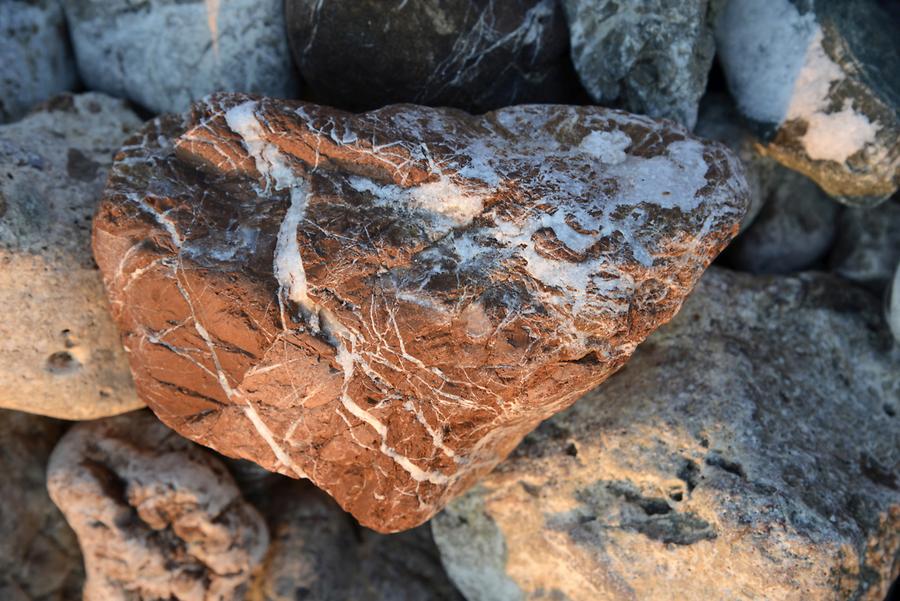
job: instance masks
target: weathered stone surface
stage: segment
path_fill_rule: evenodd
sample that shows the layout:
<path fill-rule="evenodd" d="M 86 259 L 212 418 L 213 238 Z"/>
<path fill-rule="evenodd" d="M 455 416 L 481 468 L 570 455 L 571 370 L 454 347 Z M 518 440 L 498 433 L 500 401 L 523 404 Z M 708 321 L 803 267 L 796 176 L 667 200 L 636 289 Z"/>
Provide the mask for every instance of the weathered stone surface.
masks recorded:
<path fill-rule="evenodd" d="M 78 597 L 84 577 L 77 542 L 74 534 L 48 496 L 45 483 L 45 465 L 53 447 L 63 430 L 62 422 L 43 417 L 0 409 L 0 469 L 4 478 L 0 502 L 0 599 L 7 601 L 69 601 Z"/>
<path fill-rule="evenodd" d="M 567 59 L 568 44 L 565 20 L 557 0 L 418 0 L 414 2 L 373 0 L 286 0 L 285 9 L 292 50 L 298 66 L 316 101 L 343 109 L 367 110 L 402 101 L 434 106 L 450 106 L 478 112 L 520 103 L 567 102 L 577 89 L 577 80 Z"/>
<path fill-rule="evenodd" d="M 837 242 L 829 260 L 830 269 L 841 276 L 878 291 L 882 290 L 892 278 L 894 268 L 900 259 L 900 199 L 893 199 L 877 207 L 868 209 L 858 208 L 849 208 L 843 212 L 839 221 Z"/>
<path fill-rule="evenodd" d="M 900 568 L 900 351 L 883 327 L 878 300 L 863 290 L 821 273 L 778 279 L 710 269 L 675 319 L 643 344 L 623 371 L 565 412 L 546 422 L 474 490 L 454 502 L 431 522 L 446 568 L 467 599 L 593 599 L 690 600 L 730 599 L 809 600 L 861 599 L 881 601 Z"/>
<path fill-rule="evenodd" d="M 900 184 L 900 38 L 890 18 L 871 0 L 774 0 L 766 3 L 755 0 L 731 0 L 724 6 L 715 26 L 719 55 L 731 90 L 741 111 L 767 134 L 765 152 L 787 166 L 811 177 L 830 195 L 849 204 L 871 206 L 894 194 Z"/>
<path fill-rule="evenodd" d="M 739 270 L 760 274 L 786 274 L 814 267 L 826 257 L 834 242 L 841 207 L 830 199 L 812 180 L 801 174 L 778 166 L 767 183 L 770 190 L 770 195 L 757 218 L 749 228 L 736 238 L 723 257 L 727 264 Z"/>
<path fill-rule="evenodd" d="M 50 457 L 46 487 L 76 533 L 84 555 L 87 578 L 83 594 L 85 601 L 122 601 L 134 599 L 188 601 L 243 599 L 252 571 L 260 564 L 268 546 L 268 531 L 260 514 L 245 502 L 224 466 L 210 453 L 175 434 L 147 412 L 139 412 L 76 425 L 66 433 Z"/>
<path fill-rule="evenodd" d="M 282 0 L 85 0 L 66 0 L 65 5 L 80 74 L 89 88 L 133 100 L 153 112 L 185 111 L 192 101 L 217 91 L 256 93 L 291 98 L 299 91 L 298 79 L 291 60 L 284 21 Z"/>
<path fill-rule="evenodd" d="M 899 262 L 892 281 L 888 290 L 887 301 L 887 318 L 890 329 L 899 343 L 900 341 L 900 264 Z"/>
<path fill-rule="evenodd" d="M 248 601 L 328 601 L 332 600 L 377 601 L 463 601 L 443 570 L 429 527 L 423 526 L 400 534 L 382 535 L 360 527 L 327 496 L 307 483 L 282 479 L 281 484 L 268 490 L 265 512 L 269 520 L 272 542 L 264 564 L 248 595 Z"/>
<path fill-rule="evenodd" d="M 704 92 L 715 52 L 712 23 L 708 20 L 709 0 L 562 0 L 570 30 L 572 59 L 581 82 L 595 101 L 602 104 L 616 103 L 629 110 L 659 118 L 669 118 L 693 128 L 697 118 L 699 101 Z"/>
<path fill-rule="evenodd" d="M 0 323 L 0 406 L 67 419 L 86 419 L 115 414 L 142 406 L 136 395 L 118 333 L 110 317 L 100 276 L 91 256 L 90 226 L 113 155 L 126 136 L 140 125 L 139 119 L 120 101 L 98 94 L 59 97 L 23 120 L 0 127 L 0 305 L 6 313 Z"/>
<path fill-rule="evenodd" d="M 77 81 L 77 75 L 71 49 L 68 41 L 63 10 L 58 0 L 4 0 L 0 5 L 0 123 L 18 119 L 36 104 L 74 87 Z"/>
<path fill-rule="evenodd" d="M 707 264 L 733 236 L 746 207 L 747 191 L 738 160 L 719 144 L 692 139 L 682 128 L 596 107 L 519 106 L 476 117 L 458 111 L 399 105 L 357 116 L 314 105 L 225 94 L 196 105 L 191 115 L 154 121 L 119 154 L 94 227 L 94 246 L 142 398 L 169 424 L 193 440 L 293 477 L 309 477 L 365 525 L 386 532 L 420 524 L 504 457 L 529 430 L 617 370 L 646 335 L 672 316 Z"/>

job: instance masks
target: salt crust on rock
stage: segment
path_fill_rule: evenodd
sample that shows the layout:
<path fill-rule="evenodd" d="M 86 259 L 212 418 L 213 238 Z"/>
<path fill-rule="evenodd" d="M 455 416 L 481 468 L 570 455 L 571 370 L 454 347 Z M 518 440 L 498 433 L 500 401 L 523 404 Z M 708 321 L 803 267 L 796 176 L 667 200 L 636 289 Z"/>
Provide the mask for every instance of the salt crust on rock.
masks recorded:
<path fill-rule="evenodd" d="M 810 273 L 795 277 L 758 277 L 712 268 L 705 274 L 677 317 L 649 337 L 622 371 L 566 411 L 545 422 L 473 490 L 453 502 L 431 522 L 447 572 L 469 601 L 572 600 L 700 601 L 742 599 L 833 601 L 837 600 L 882 601 L 900 568 L 900 349 L 886 330 L 877 297 L 834 276 Z"/>
<path fill-rule="evenodd" d="M 121 101 L 101 94 L 62 95 L 40 107 L 20 122 L 0 126 L 0 305 L 6 313 L 0 324 L 0 406 L 65 419 L 90 419 L 117 414 L 143 406 L 136 393 L 118 333 L 111 318 L 100 275 L 91 257 L 90 224 L 113 156 L 123 141 L 141 126 L 139 118 Z"/>
<path fill-rule="evenodd" d="M 830 195 L 848 204 L 872 206 L 894 194 L 900 182 L 900 78 L 900 43 L 890 19 L 870 0 L 770 0 L 732 0 L 725 5 L 717 21 L 716 36 L 720 58 L 734 98 L 744 115 L 772 131 L 765 153 L 782 163 L 811 177 Z"/>
<path fill-rule="evenodd" d="M 383 532 L 419 525 L 503 458 L 529 430 L 619 369 L 643 337 L 674 314 L 702 271 L 736 232 L 749 196 L 739 163 L 722 145 L 692 139 L 682 128 L 602 108 L 540 105 L 510 107 L 477 118 L 455 110 L 398 105 L 358 116 L 303 103 L 220 95 L 195 105 L 192 114 L 153 121 L 120 152 L 95 222 L 94 248 L 130 358 L 140 394 L 165 422 L 193 440 L 290 476 L 311 478 L 365 525 Z"/>
<path fill-rule="evenodd" d="M 260 564 L 268 545 L 268 533 L 261 515 L 245 501 L 224 466 L 207 451 L 187 441 L 161 424 L 148 412 L 141 412 L 79 424 L 69 430 L 51 454 L 47 476 L 47 489 L 76 533 L 84 555 L 87 578 L 84 591 L 84 601 L 111 601 L 171 599 L 175 601 L 221 601 L 242 599 L 253 570 Z"/>

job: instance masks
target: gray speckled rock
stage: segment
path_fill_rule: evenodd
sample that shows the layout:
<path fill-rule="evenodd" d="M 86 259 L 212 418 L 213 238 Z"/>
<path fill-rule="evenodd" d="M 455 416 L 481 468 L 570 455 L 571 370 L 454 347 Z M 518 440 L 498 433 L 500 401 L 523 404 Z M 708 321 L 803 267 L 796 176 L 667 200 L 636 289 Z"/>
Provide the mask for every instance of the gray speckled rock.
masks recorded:
<path fill-rule="evenodd" d="M 290 98 L 298 92 L 298 80 L 291 61 L 283 17 L 283 2 L 278 0 L 108 0 L 67 0 L 65 6 L 80 73 L 89 88 L 130 99 L 155 112 L 172 112 L 186 110 L 192 101 L 217 91 L 235 91 Z"/>
<path fill-rule="evenodd" d="M 841 207 L 835 203 L 811 180 L 802 174 L 777 166 L 766 183 L 770 190 L 766 202 L 757 218 L 727 249 L 724 258 L 727 264 L 739 270 L 760 274 L 785 274 L 811 268 L 828 253 L 834 241 Z"/>
<path fill-rule="evenodd" d="M 52 419 L 0 409 L 0 470 L 3 474 L 3 485 L 0 494 L 0 598 L 4 601 L 72 601 L 79 596 L 84 577 L 81 559 L 75 535 L 48 496 L 45 484 L 45 465 L 53 447 L 63 430 L 63 423 Z"/>
<path fill-rule="evenodd" d="M 568 44 L 565 20 L 557 0 L 287 0 L 285 4 L 290 41 L 297 65 L 317 102 L 349 110 L 367 110 L 402 101 L 433 106 L 450 106 L 478 112 L 520 103 L 567 102 L 578 84 L 567 58 Z"/>
<path fill-rule="evenodd" d="M 711 22 L 707 20 L 709 0 L 563 0 L 569 26 L 573 61 L 582 83 L 594 100 L 602 104 L 619 103 L 630 111 L 672 119 L 692 128 L 696 122 L 699 101 L 704 92 L 715 49 Z"/>
<path fill-rule="evenodd" d="M 32 106 L 47 99 L 56 94 L 73 88 L 77 81 L 77 74 L 66 32 L 64 16 L 59 0 L 4 0 L 0 5 L 0 123 L 20 118 Z"/>
<path fill-rule="evenodd" d="M 900 182 L 900 38 L 890 17 L 871 0 L 732 0 L 724 6 L 715 26 L 720 58 L 731 90 L 741 111 L 766 134 L 766 153 L 787 166 L 810 176 L 830 195 L 848 204 L 868 206 L 877 204 L 895 193 Z"/>
<path fill-rule="evenodd" d="M 894 268 L 900 259 L 900 199 L 894 199 L 877 207 L 869 209 L 855 208 L 846 209 L 842 214 L 839 222 L 837 243 L 829 259 L 830 269 L 841 276 L 878 291 L 884 288 L 892 276 Z"/>
<path fill-rule="evenodd" d="M 469 601 L 517 599 L 618 600 L 729 600 L 733 599 L 881 601 L 900 567 L 900 351 L 883 324 L 877 297 L 823 273 L 774 278 L 709 270 L 678 316 L 646 341 L 621 373 L 531 434 L 507 462 L 433 520 L 433 528 L 446 568 Z"/>
<path fill-rule="evenodd" d="M 900 341 L 900 264 L 899 262 L 896 271 L 887 294 L 886 309 L 887 318 L 890 329 L 899 343 Z"/>
<path fill-rule="evenodd" d="M 85 558 L 86 581 L 83 592 L 83 601 L 244 601 L 248 582 L 267 551 L 269 537 L 262 516 L 245 501 L 225 467 L 210 453 L 171 432 L 149 412 L 135 412 L 127 415 L 80 423 L 66 433 L 52 452 L 47 469 L 47 490 L 76 533 Z"/>
<path fill-rule="evenodd" d="M 383 535 L 361 527 L 326 495 L 305 482 L 291 481 L 275 476 L 281 480 L 261 495 L 272 535 L 269 552 L 248 596 L 248 601 L 406 601 L 463 601 L 443 570 L 429 527 L 423 526 L 399 534 Z"/>
<path fill-rule="evenodd" d="M 92 258 L 90 240 L 91 219 L 115 151 L 129 133 L 140 125 L 139 119 L 121 101 L 97 93 L 58 97 L 21 121 L 0 127 L 0 305 L 5 313 L 0 324 L 0 406 L 67 419 L 92 419 L 140 407 L 118 334 L 112 322 L 100 275 Z"/>

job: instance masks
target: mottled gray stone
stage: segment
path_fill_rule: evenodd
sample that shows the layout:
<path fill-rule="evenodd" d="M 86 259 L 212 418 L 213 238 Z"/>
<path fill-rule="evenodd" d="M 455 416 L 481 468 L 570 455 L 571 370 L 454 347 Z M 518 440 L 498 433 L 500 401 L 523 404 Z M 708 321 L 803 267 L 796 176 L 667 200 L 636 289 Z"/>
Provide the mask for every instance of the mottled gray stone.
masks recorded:
<path fill-rule="evenodd" d="M 277 480 L 260 497 L 273 536 L 269 552 L 253 585 L 247 601 L 398 601 L 463 601 L 443 570 L 429 527 L 423 526 L 398 534 L 382 535 L 360 526 L 325 494 L 309 484 L 274 476 Z"/>
<path fill-rule="evenodd" d="M 298 92 L 298 80 L 290 58 L 281 0 L 122 0 L 67 0 L 65 5 L 80 74 L 89 88 L 130 99 L 156 113 L 187 110 L 191 102 L 216 91 L 235 91 L 290 98 Z"/>
<path fill-rule="evenodd" d="M 842 213 L 838 227 L 838 239 L 829 259 L 830 269 L 841 276 L 878 291 L 884 288 L 892 276 L 895 267 L 900 258 L 900 199 L 894 199 L 874 208 L 848 208 Z"/>
<path fill-rule="evenodd" d="M 142 407 L 143 403 L 137 398 L 118 333 L 112 322 L 100 275 L 93 261 L 90 242 L 91 220 L 115 152 L 129 133 L 141 124 L 137 116 L 120 100 L 92 93 L 59 96 L 19 122 L 0 126 L 0 306 L 7 312 L 0 324 L 0 406 L 67 419 L 93 419 Z"/>
<path fill-rule="evenodd" d="M 769 195 L 756 220 L 726 250 L 724 258 L 729 265 L 739 270 L 760 274 L 785 274 L 811 268 L 827 254 L 835 239 L 840 206 L 832 201 L 812 180 L 803 175 L 777 165 L 767 183 Z"/>
<path fill-rule="evenodd" d="M 900 264 L 899 262 L 887 294 L 886 305 L 886 313 L 889 326 L 891 331 L 899 343 L 900 341 Z"/>
<path fill-rule="evenodd" d="M 477 113 L 519 103 L 568 102 L 577 89 L 577 80 L 567 59 L 568 47 L 565 19 L 557 0 L 352 0 L 286 0 L 286 16 L 294 58 L 316 102 L 350 110 L 368 110 L 394 103 L 407 102 L 432 106 L 451 106 Z"/>
<path fill-rule="evenodd" d="M 20 118 L 34 105 L 62 92 L 73 88 L 77 82 L 77 74 L 66 32 L 64 16 L 59 0 L 4 0 L 0 5 L 0 123 Z"/>
<path fill-rule="evenodd" d="M 648 114 L 653 117 L 673 119 L 691 128 L 696 124 L 699 100 L 704 93 L 715 50 L 711 23 L 708 19 L 709 0 L 564 0 L 563 4 L 569 24 L 572 56 L 575 67 L 583 85 L 595 101 L 602 104 L 616 103 L 633 112 Z"/>
<path fill-rule="evenodd" d="M 900 350 L 884 326 L 879 299 L 831 275 L 809 273 L 794 277 L 754 276 L 710 268 L 677 317 L 649 338 L 619 374 L 529 435 L 509 460 L 433 520 L 433 530 L 448 573 L 470 601 L 516 599 L 653 600 L 765 599 L 769 601 L 809 600 L 881 601 L 900 569 Z"/>
<path fill-rule="evenodd" d="M 0 410 L 0 471 L 4 476 L 0 500 L 0 598 L 4 601 L 72 601 L 78 597 L 84 578 L 81 559 L 75 535 L 49 497 L 45 485 L 45 467 L 52 448 L 64 430 L 63 422 L 47 418 L 13 411 Z"/>
<path fill-rule="evenodd" d="M 900 37 L 891 18 L 871 0 L 732 0 L 723 7 L 715 25 L 720 61 L 741 113 L 754 122 L 766 139 L 765 153 L 814 179 L 830 195 L 850 205 L 873 206 L 894 194 L 900 182 Z"/>

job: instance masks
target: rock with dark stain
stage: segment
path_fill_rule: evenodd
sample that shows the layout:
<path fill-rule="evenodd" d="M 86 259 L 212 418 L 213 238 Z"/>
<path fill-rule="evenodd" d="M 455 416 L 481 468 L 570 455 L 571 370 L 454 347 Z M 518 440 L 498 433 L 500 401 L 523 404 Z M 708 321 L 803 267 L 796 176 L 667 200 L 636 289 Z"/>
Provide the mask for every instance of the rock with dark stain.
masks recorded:
<path fill-rule="evenodd" d="M 283 0 L 76 0 L 66 0 L 64 4 L 80 73 L 89 88 L 132 100 L 152 112 L 183 111 L 195 100 L 218 90 L 263 94 L 291 98 L 299 92 L 299 81 L 291 60 L 284 20 Z"/>
<path fill-rule="evenodd" d="M 705 89 L 715 50 L 709 0 L 563 0 L 570 31 L 572 58 L 580 80 L 593 99 L 600 104 L 617 104 L 631 111 L 674 120 L 692 129 L 697 120 L 698 106 Z"/>
<path fill-rule="evenodd" d="M 170 599 L 174 601 L 243 600 L 252 573 L 261 562 L 268 545 L 268 531 L 260 514 L 242 499 L 241 494 L 225 467 L 208 452 L 175 434 L 148 412 L 137 413 L 78 424 L 66 433 L 51 455 L 47 473 L 47 489 L 76 533 L 84 555 L 87 578 L 83 593 L 84 601 L 123 601 L 133 599 Z"/>
<path fill-rule="evenodd" d="M 12 411 L 0 410 L 0 470 L 4 475 L 3 491 L 0 495 L 0 599 L 7 601 L 68 601 L 78 598 L 84 579 L 84 573 L 75 535 L 47 494 L 45 469 L 48 458 L 64 427 L 63 421 Z"/>
<path fill-rule="evenodd" d="M 850 205 L 872 206 L 891 196 L 900 186 L 900 39 L 895 25 L 873 0 L 731 0 L 723 7 L 715 28 L 719 54 L 733 96 L 744 115 L 755 123 L 766 140 L 764 152 L 790 168 L 810 176 L 831 196 Z"/>
<path fill-rule="evenodd" d="M 543 423 L 518 449 L 477 487 L 453 502 L 432 521 L 435 538 L 450 576 L 469 601 L 563 598 L 573 601 L 622 600 L 796 599 L 798 590 L 809 600 L 855 599 L 881 601 L 900 570 L 900 351 L 882 322 L 879 299 L 833 276 L 812 273 L 794 277 L 753 276 L 713 268 L 706 273 L 676 318 L 649 337 L 622 371 L 566 411 Z"/>
<path fill-rule="evenodd" d="M 506 108 L 478 118 L 452 110 L 396 105 L 360 116 L 308 104 L 224 94 L 197 104 L 189 115 L 155 120 L 119 154 L 94 225 L 94 248 L 130 358 L 140 395 L 166 423 L 193 440 L 290 476 L 311 478 L 365 525 L 385 532 L 419 525 L 501 460 L 527 432 L 620 368 L 642 339 L 673 315 L 703 270 L 735 233 L 748 202 L 739 162 L 723 145 L 697 140 L 677 126 L 600 108 L 532 105 Z"/>
<path fill-rule="evenodd" d="M 568 45 L 565 20 L 557 0 L 355 0 L 351 2 L 336 0 L 289 0 L 284 4 L 294 58 L 316 101 L 349 110 L 367 110 L 398 102 L 454 107 L 479 112 L 513 104 L 531 102 L 568 102 L 577 89 L 577 80 L 567 59 Z"/>
<path fill-rule="evenodd" d="M 0 123 L 18 119 L 35 105 L 57 94 L 74 88 L 78 78 L 68 38 L 62 6 L 58 0 L 4 0 L 0 5 L 0 81 Z"/>
<path fill-rule="evenodd" d="M 112 322 L 101 278 L 91 255 L 91 221 L 115 152 L 123 141 L 141 125 L 139 119 L 122 101 L 100 94 L 91 93 L 74 96 L 64 95 L 46 103 L 19 122 L 0 126 L 0 306 L 8 312 L 0 322 L 0 406 L 65 419 L 91 419 L 120 413 L 143 406 L 137 397 L 116 327 Z"/>
<path fill-rule="evenodd" d="M 424 526 L 398 534 L 384 535 L 361 527 L 326 495 L 307 483 L 281 478 L 281 482 L 266 490 L 263 507 L 270 524 L 272 539 L 269 551 L 248 594 L 247 601 L 319 601 L 342 600 L 367 601 L 462 601 L 461 595 L 457 592 L 444 571 L 429 528 Z"/>

